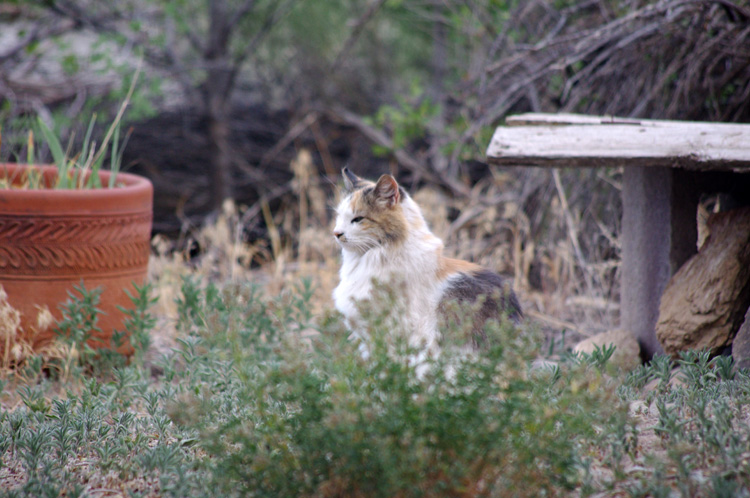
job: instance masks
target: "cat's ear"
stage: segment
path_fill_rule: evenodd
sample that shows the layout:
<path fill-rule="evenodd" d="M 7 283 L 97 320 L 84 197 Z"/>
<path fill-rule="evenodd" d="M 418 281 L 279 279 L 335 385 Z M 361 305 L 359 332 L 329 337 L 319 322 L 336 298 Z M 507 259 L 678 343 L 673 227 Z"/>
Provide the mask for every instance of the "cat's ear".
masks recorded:
<path fill-rule="evenodd" d="M 346 191 L 350 192 L 359 188 L 365 183 L 365 181 L 350 171 L 347 166 L 342 169 L 342 175 L 344 180 L 344 184 Z"/>
<path fill-rule="evenodd" d="M 400 198 L 401 196 L 398 184 L 394 178 L 391 175 L 385 174 L 379 178 L 374 190 L 376 201 L 381 207 L 392 207 L 400 202 Z"/>

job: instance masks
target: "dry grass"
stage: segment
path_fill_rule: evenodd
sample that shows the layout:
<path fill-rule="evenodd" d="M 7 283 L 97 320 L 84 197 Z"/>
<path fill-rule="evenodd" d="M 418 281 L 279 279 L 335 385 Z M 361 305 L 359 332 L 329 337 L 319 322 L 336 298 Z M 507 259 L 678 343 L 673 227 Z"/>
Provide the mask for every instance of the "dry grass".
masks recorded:
<path fill-rule="evenodd" d="M 479 263 L 511 278 L 527 316 L 555 336 L 565 329 L 569 340 L 615 328 L 619 318 L 619 243 L 617 237 L 619 214 L 619 171 L 593 172 L 561 172 L 546 170 L 515 170 L 497 168 L 492 175 L 475 185 L 468 197 L 456 198 L 428 185 L 412 192 L 433 231 L 444 240 L 446 255 Z M 339 250 L 330 233 L 338 189 L 319 180 L 309 151 L 302 149 L 290 166 L 294 174 L 293 193 L 288 196 L 282 208 L 274 212 L 262 201 L 256 206 L 245 207 L 227 203 L 215 221 L 193 232 L 181 245 L 193 250 L 191 254 L 170 250 L 170 242 L 156 237 L 150 275 L 160 295 L 159 315 L 166 317 L 167 323 L 176 321 L 175 295 L 182 277 L 191 274 L 217 281 L 253 282 L 262 285 L 270 295 L 275 295 L 304 278 L 311 279 L 316 290 L 315 312 L 332 308 L 331 294 L 338 282 Z M 254 221 L 253 217 L 263 217 L 269 236 L 251 243 L 246 241 L 245 226 Z"/>
<path fill-rule="evenodd" d="M 618 280 L 619 252 L 616 221 L 620 208 L 600 205 L 619 202 L 619 172 L 564 172 L 530 169 L 498 169 L 474 186 L 468 196 L 457 198 L 429 185 L 412 192 L 433 231 L 445 241 L 445 254 L 481 264 L 511 278 L 528 318 L 546 331 L 549 340 L 560 339 L 564 329 L 566 342 L 554 347 L 569 346 L 575 339 L 617 327 L 619 292 Z M 153 359 L 171 351 L 176 344 L 177 300 L 182 279 L 191 276 L 217 282 L 252 282 L 262 286 L 269 295 L 277 295 L 305 278 L 311 281 L 316 291 L 312 309 L 317 315 L 333 308 L 331 293 L 338 283 L 339 249 L 330 233 L 339 190 L 329 182 L 320 181 L 310 153 L 303 148 L 290 166 L 295 178 L 292 191 L 282 208 L 272 212 L 267 202 L 247 207 L 228 202 L 214 221 L 196 230 L 177 243 L 156 235 L 148 274 L 159 299 L 155 313 L 159 320 L 149 356 Z M 7 370 L 21 364 L 32 353 L 31 344 L 19 340 L 18 317 L 0 294 L 0 332 L 5 345 L 0 367 Z M 263 217 L 269 237 L 248 243 L 245 228 L 257 223 L 256 217 Z M 75 352 L 56 342 L 45 349 L 44 356 L 68 361 Z"/>
<path fill-rule="evenodd" d="M 411 193 L 423 210 L 431 228 L 445 243 L 447 255 L 476 262 L 511 278 L 528 316 L 543 326 L 558 332 L 565 328 L 572 336 L 589 335 L 616 327 L 619 316 L 619 245 L 616 226 L 610 226 L 619 213 L 618 208 L 596 207 L 597 202 L 618 202 L 618 171 L 595 174 L 571 172 L 561 173 L 535 169 L 530 174 L 498 169 L 493 176 L 477 184 L 467 198 L 451 197 L 438 189 L 426 186 Z M 283 209 L 271 213 L 267 205 L 255 212 L 263 217 L 270 237 L 248 244 L 243 237 L 243 224 L 249 222 L 247 214 L 251 209 L 227 204 L 217 220 L 192 234 L 194 242 L 187 247 L 200 247 L 199 256 L 190 258 L 167 250 L 165 241 L 156 240 L 157 255 L 153 259 L 152 277 L 160 290 L 163 306 L 172 306 L 174 284 L 187 270 L 212 279 L 255 282 L 263 285 L 272 296 L 303 278 L 311 278 L 316 289 L 315 311 L 332 308 L 331 293 L 338 282 L 339 251 L 330 232 L 337 192 L 316 181 L 309 153 L 303 149 L 291 166 L 295 175 L 294 189 Z M 167 316 L 174 316 L 174 310 L 163 310 Z M 591 195 L 590 189 L 598 189 L 600 193 Z"/>
<path fill-rule="evenodd" d="M 55 319 L 47 307 L 39 308 L 35 323 L 26 331 L 21 323 L 21 313 L 10 305 L 7 299 L 7 294 L 0 284 L 0 379 L 6 379 L 11 373 L 23 383 L 24 379 L 24 367 L 31 358 L 43 358 L 42 368 L 49 368 L 54 364 L 63 380 L 69 379 L 70 372 L 68 367 L 77 357 L 77 350 L 57 340 L 40 345 L 36 344 L 38 335 L 43 331 L 48 330 Z"/>

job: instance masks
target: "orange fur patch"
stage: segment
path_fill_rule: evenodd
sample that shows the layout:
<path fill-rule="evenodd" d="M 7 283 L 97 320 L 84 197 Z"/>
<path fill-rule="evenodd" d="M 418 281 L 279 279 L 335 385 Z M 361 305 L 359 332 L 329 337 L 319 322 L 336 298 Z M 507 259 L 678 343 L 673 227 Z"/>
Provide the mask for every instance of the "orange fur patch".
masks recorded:
<path fill-rule="evenodd" d="M 456 274 L 462 273 L 469 274 L 474 274 L 482 270 L 482 269 L 479 265 L 465 261 L 451 258 L 441 257 L 438 268 L 437 275 L 438 279 L 442 281 Z"/>
<path fill-rule="evenodd" d="M 363 216 L 362 226 L 371 230 L 382 243 L 397 243 L 405 240 L 408 234 L 408 224 L 402 210 L 401 206 L 397 204 L 392 207 L 378 206 L 375 189 L 366 187 L 351 193 L 350 207 L 355 216 Z"/>

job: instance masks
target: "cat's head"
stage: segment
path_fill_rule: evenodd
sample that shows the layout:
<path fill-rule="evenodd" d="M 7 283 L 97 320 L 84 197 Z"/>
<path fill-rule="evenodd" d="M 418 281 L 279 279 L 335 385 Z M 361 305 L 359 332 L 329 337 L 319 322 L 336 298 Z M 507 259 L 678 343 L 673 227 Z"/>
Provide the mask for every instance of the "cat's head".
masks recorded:
<path fill-rule="evenodd" d="M 416 211 L 421 217 L 416 206 L 405 191 L 391 175 L 384 174 L 375 182 L 363 179 L 352 173 L 347 167 L 342 170 L 345 187 L 345 195 L 336 209 L 337 216 L 333 233 L 337 241 L 343 248 L 362 254 L 374 248 L 398 244 L 404 241 L 410 227 L 409 219 L 411 212 Z"/>

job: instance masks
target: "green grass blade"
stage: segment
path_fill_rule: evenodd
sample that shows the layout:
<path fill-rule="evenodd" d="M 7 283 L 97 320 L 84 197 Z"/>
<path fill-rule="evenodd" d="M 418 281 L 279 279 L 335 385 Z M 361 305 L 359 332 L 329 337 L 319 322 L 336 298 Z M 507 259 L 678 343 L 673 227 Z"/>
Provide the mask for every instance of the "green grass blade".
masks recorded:
<path fill-rule="evenodd" d="M 122 156 L 133 131 L 131 127 L 126 134 L 121 146 L 119 148 L 116 158 L 116 162 L 112 165 L 111 169 L 112 173 L 109 180 L 109 187 L 112 188 L 116 186 L 117 176 L 121 169 L 122 163 Z"/>
<path fill-rule="evenodd" d="M 93 114 L 86 132 L 82 146 L 81 155 L 82 158 L 89 158 L 89 149 L 91 145 L 91 137 L 93 130 L 97 117 L 95 113 Z"/>
<path fill-rule="evenodd" d="M 54 162 L 59 166 L 65 162 L 65 155 L 63 151 L 61 143 L 41 117 L 39 117 L 38 122 L 40 129 L 53 157 Z"/>
<path fill-rule="evenodd" d="M 121 150 L 119 147 L 119 142 L 121 129 L 120 122 L 118 122 L 114 131 L 110 157 L 110 175 L 108 184 L 109 188 L 113 188 L 115 184 L 117 173 L 118 173 L 121 159 Z"/>
<path fill-rule="evenodd" d="M 62 146 L 59 140 L 52 131 L 46 124 L 41 117 L 38 117 L 38 125 L 53 157 L 53 161 L 57 167 L 58 173 L 56 183 L 56 188 L 69 188 L 68 175 L 68 160 L 65 153 L 63 151 Z"/>
<path fill-rule="evenodd" d="M 101 165 L 101 160 L 96 158 L 95 158 L 95 147 L 90 150 L 89 156 L 84 163 L 86 165 L 79 171 L 82 179 L 88 171 L 90 173 L 83 187 L 88 188 L 101 188 L 101 182 L 99 176 L 99 172 Z M 92 144 L 95 146 L 95 142 Z"/>

